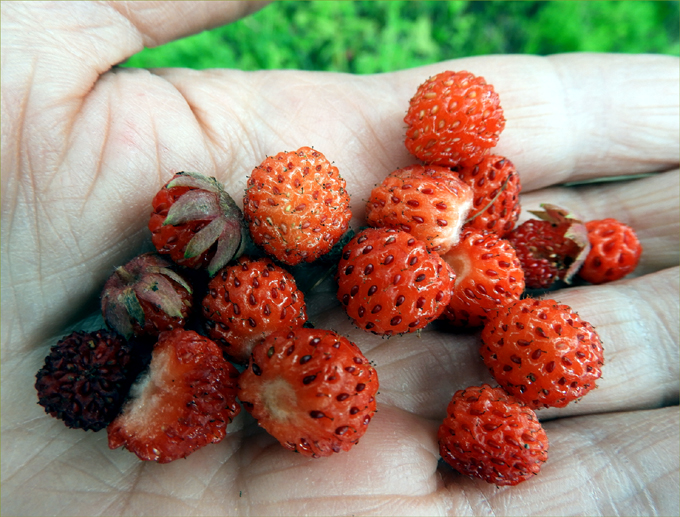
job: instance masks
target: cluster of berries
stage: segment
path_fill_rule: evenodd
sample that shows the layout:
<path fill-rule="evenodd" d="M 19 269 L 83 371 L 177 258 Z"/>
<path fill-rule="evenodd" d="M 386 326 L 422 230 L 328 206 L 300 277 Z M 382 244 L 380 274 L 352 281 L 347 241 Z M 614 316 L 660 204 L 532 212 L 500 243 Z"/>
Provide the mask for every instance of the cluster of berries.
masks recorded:
<path fill-rule="evenodd" d="M 157 253 L 142 254 L 116 270 L 104 286 L 100 304 L 108 329 L 90 333 L 76 332 L 54 345 L 36 379 L 39 401 L 46 411 L 76 429 L 107 430 L 110 448 L 124 446 L 142 459 L 169 462 L 225 437 L 227 426 L 243 407 L 286 448 L 314 458 L 350 449 L 362 437 L 377 408 L 378 374 L 356 344 L 331 330 L 315 329 L 308 322 L 304 296 L 287 267 L 315 261 L 341 246 L 336 273 L 338 299 L 356 326 L 378 335 L 389 336 L 418 331 L 437 318 L 457 326 L 483 327 L 481 356 L 501 388 L 471 387 L 454 395 L 439 433 L 441 456 L 458 470 L 497 484 L 515 484 L 536 473 L 547 456 L 547 439 L 533 410 L 549 406 L 562 407 L 594 388 L 603 364 L 602 346 L 593 328 L 568 307 L 551 300 L 522 298 L 526 287 L 545 287 L 578 273 L 593 283 L 618 279 L 634 269 L 641 250 L 631 230 L 616 222 L 582 224 L 560 209 L 546 204 L 543 217 L 514 228 L 519 216 L 519 176 L 508 158 L 490 154 L 505 124 L 497 93 L 481 78 L 466 72 L 443 72 L 420 86 L 407 111 L 406 148 L 422 162 L 392 172 L 373 190 L 367 203 L 367 226 L 342 246 L 352 216 L 345 181 L 321 152 L 308 147 L 268 157 L 249 175 L 242 212 L 216 179 L 185 171 L 177 174 L 154 196 L 149 227 Z M 263 254 L 245 253 L 250 239 Z"/>

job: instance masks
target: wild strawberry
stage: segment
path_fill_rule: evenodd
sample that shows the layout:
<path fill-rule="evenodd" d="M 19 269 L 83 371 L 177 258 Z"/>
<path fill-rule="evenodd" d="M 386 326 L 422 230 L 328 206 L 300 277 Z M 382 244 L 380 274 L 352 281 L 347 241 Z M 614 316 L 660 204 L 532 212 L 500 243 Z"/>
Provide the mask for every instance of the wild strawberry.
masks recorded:
<path fill-rule="evenodd" d="M 246 363 L 255 344 L 274 331 L 284 329 L 292 330 L 302 326 L 307 321 L 306 309 L 303 293 L 297 288 L 295 280 L 292 275 L 266 258 L 256 260 L 243 256 L 233 264 L 222 269 L 209 283 L 207 296 L 203 299 L 203 310 L 207 325 L 208 335 L 223 347 L 223 351 L 237 362 Z"/>
<path fill-rule="evenodd" d="M 92 333 L 75 332 L 65 337 L 52 347 L 43 367 L 37 372 L 35 387 L 38 393 L 39 404 L 44 407 L 46 413 L 61 420 L 70 428 L 98 431 L 107 426 L 118 413 L 132 381 L 131 360 L 132 347 L 120 336 L 110 331 L 100 330 Z"/>
<path fill-rule="evenodd" d="M 121 413 L 108 427 L 108 442 L 111 449 L 123 446 L 143 460 L 150 460 L 165 463 L 187 456 L 196 450 L 210 443 L 217 443 L 225 437 L 227 424 L 240 412 L 236 397 L 238 371 L 229 363 L 224 360 L 220 348 L 213 342 L 192 331 L 177 329 L 161 333 L 154 348 L 148 372 L 133 385 L 130 398 L 125 404 Z"/>
<path fill-rule="evenodd" d="M 456 273 L 452 296 L 443 315 L 457 325 L 470 326 L 482 326 L 490 313 L 519 299 L 524 290 L 524 274 L 514 249 L 509 242 L 493 234 L 483 234 L 476 232 L 467 232 L 458 244 L 442 257 Z"/>
<path fill-rule="evenodd" d="M 330 330 L 300 328 L 293 331 L 283 330 L 270 335 L 253 349 L 250 363 L 239 379 L 239 398 L 247 410 L 257 419 L 258 423 L 288 449 L 312 457 L 321 457 L 348 450 L 363 436 L 376 410 L 375 398 L 379 385 L 377 372 L 354 343 Z"/>
<path fill-rule="evenodd" d="M 346 185 L 337 168 L 330 163 L 322 153 L 308 147 L 303 147 L 294 152 L 283 152 L 267 158 L 254 169 L 248 181 L 244 202 L 244 212 L 254 242 L 275 258 L 288 265 L 294 265 L 303 261 L 310 262 L 327 253 L 348 229 L 351 213 Z"/>
<path fill-rule="evenodd" d="M 206 268 L 211 277 L 234 257 L 242 254 L 246 239 L 246 232 L 241 211 L 219 182 L 214 178 L 191 172 L 179 172 L 156 194 L 152 202 L 153 210 L 149 223 L 149 228 L 152 233 L 152 242 L 160 254 L 168 254 L 175 263 L 194 269 Z"/>
<path fill-rule="evenodd" d="M 472 167 L 456 169 L 460 179 L 473 189 L 474 197 L 473 206 L 464 225 L 464 229 L 476 230 L 483 233 L 495 232 L 501 237 L 514 228 L 521 211 L 519 196 L 521 190 L 520 179 L 512 162 L 506 158 L 496 155 L 489 155 L 484 157 L 480 163 Z"/>
<path fill-rule="evenodd" d="M 537 475 L 548 456 L 548 438 L 534 411 L 500 389 L 485 384 L 480 387 L 472 387 L 455 392 L 447 408 L 447 415 L 438 431 L 440 453 L 443 459 L 455 469 L 465 475 L 478 478 L 497 485 L 515 485 Z"/>
<path fill-rule="evenodd" d="M 369 228 L 359 233 L 344 247 L 342 256 L 338 264 L 337 279 L 339 283 L 337 296 L 356 325 L 375 334 L 390 335 L 411 332 L 421 329 L 442 314 L 450 299 L 455 275 L 439 255 L 428 251 L 426 245 L 409 234 L 399 230 Z"/>
<path fill-rule="evenodd" d="M 458 241 L 461 228 L 472 205 L 472 191 L 446 167 L 413 165 L 402 169 L 398 169 L 387 176 L 382 184 L 373 189 L 366 207 L 367 222 L 370 226 L 399 229 L 403 230 L 425 243 L 430 251 L 444 253 Z"/>
<path fill-rule="evenodd" d="M 564 407 L 570 402 L 579 398 L 596 387 L 595 381 L 600 378 L 604 359 L 600 338 L 589 323 L 581 319 L 570 307 L 551 300 L 537 300 L 528 298 L 520 300 L 490 316 L 482 332 L 482 346 L 480 352 L 486 365 L 495 379 L 503 388 L 533 409 L 544 407 Z"/>
<path fill-rule="evenodd" d="M 408 126 L 406 134 L 405 144 L 410 153 L 426 163 L 452 167 L 460 165 L 471 167 L 480 162 L 483 156 L 497 144 L 499 136 L 505 125 L 505 121 L 498 96 L 494 89 L 482 78 L 465 71 L 456 72 L 445 71 L 430 78 L 417 89 L 404 120 Z"/>
<path fill-rule="evenodd" d="M 543 204 L 544 211 L 531 212 L 542 219 L 530 219 L 504 236 L 513 245 L 524 270 L 526 287 L 532 289 L 550 288 L 558 279 L 568 283 L 581 266 L 590 249 L 586 229 L 582 222 L 569 216 L 567 211 L 553 205 Z"/>
<path fill-rule="evenodd" d="M 157 335 L 162 331 L 183 327 L 192 305 L 192 288 L 183 277 L 172 270 L 172 263 L 155 254 L 143 254 L 133 259 L 123 266 L 119 267 L 107 281 L 102 292 L 101 303 L 102 313 L 107 324 L 114 330 L 129 340 L 133 335 Z"/>
<path fill-rule="evenodd" d="M 591 249 L 578 273 L 581 278 L 593 284 L 599 284 L 621 279 L 636 269 L 642 251 L 642 247 L 633 229 L 629 226 L 613 218 L 608 218 L 603 220 L 590 221 L 586 223 Z"/>

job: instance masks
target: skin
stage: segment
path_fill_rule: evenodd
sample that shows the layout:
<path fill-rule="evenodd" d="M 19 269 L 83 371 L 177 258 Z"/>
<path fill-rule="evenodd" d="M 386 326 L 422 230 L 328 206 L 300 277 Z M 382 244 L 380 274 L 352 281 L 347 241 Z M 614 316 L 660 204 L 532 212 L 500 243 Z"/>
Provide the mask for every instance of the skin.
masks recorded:
<path fill-rule="evenodd" d="M 390 74 L 365 76 L 293 71 L 181 70 L 130 70 L 111 67 L 139 50 L 234 20 L 258 6 L 237 4 L 55 3 L 2 2 L 2 507 L 6 515 L 225 515 L 308 514 L 451 515 L 678 514 L 678 423 L 679 203 L 678 58 L 622 55 L 491 56 L 463 59 Z M 616 217 L 635 228 L 645 249 L 639 267 L 633 276 L 610 285 L 576 287 L 550 293 L 596 326 L 604 343 L 606 362 L 598 389 L 565 408 L 539 411 L 550 440 L 550 457 L 539 476 L 514 488 L 500 488 L 464 477 L 439 461 L 436 431 L 453 391 L 492 380 L 478 357 L 479 332 L 455 332 L 435 324 L 422 333 L 385 340 L 353 328 L 325 282 L 308 297 L 311 320 L 319 327 L 332 328 L 354 340 L 377 366 L 380 379 L 379 410 L 359 445 L 349 452 L 314 461 L 286 451 L 244 412 L 230 425 L 228 438 L 171 464 L 144 463 L 125 450 L 108 450 L 106 434 L 68 429 L 37 406 L 33 381 L 50 345 L 73 329 L 97 328 L 98 292 L 113 269 L 150 245 L 146 225 L 152 196 L 176 171 L 191 170 L 218 177 L 239 202 L 248 174 L 265 156 L 311 144 L 336 163 L 349 185 L 356 228 L 361 224 L 369 191 L 390 171 L 414 162 L 403 146 L 405 110 L 418 85 L 429 76 L 448 69 L 466 69 L 485 77 L 498 90 L 508 123 L 495 152 L 510 158 L 520 172 L 525 210 L 548 202 L 572 208 L 586 219 Z M 641 173 L 656 173 L 640 180 L 565 188 L 559 183 Z"/>

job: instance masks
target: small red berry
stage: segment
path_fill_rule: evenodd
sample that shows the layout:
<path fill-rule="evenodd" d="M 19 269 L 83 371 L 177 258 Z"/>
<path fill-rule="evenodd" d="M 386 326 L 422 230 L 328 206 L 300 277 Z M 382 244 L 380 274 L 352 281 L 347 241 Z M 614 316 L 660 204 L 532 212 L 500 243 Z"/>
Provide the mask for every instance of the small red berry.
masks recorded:
<path fill-rule="evenodd" d="M 367 223 L 373 227 L 400 229 L 412 235 L 426 244 L 429 250 L 444 253 L 458 241 L 462 226 L 472 205 L 472 189 L 465 184 L 447 167 L 413 165 L 395 171 L 388 175 L 380 186 L 374 187 L 366 207 Z"/>
<path fill-rule="evenodd" d="M 521 189 L 520 179 L 512 162 L 505 157 L 494 155 L 489 155 L 484 157 L 480 163 L 472 167 L 461 167 L 456 170 L 460 178 L 473 189 L 474 202 L 464 226 L 464 230 L 474 230 L 484 233 L 495 233 L 502 237 L 514 228 L 521 211 L 519 196 Z"/>
<path fill-rule="evenodd" d="M 620 279 L 633 272 L 637 266 L 642 252 L 642 247 L 633 228 L 613 218 L 608 218 L 603 220 L 590 221 L 586 223 L 591 249 L 578 273 L 581 278 L 593 284 L 600 284 Z"/>
<path fill-rule="evenodd" d="M 268 258 L 254 259 L 242 256 L 234 263 L 222 269 L 208 284 L 208 293 L 203 300 L 203 315 L 206 319 L 208 335 L 222 346 L 223 351 L 237 363 L 246 363 L 254 346 L 272 332 L 283 329 L 292 330 L 302 326 L 307 319 L 304 295 L 297 287 L 293 276 Z"/>
<path fill-rule="evenodd" d="M 184 327 L 192 306 L 192 288 L 184 277 L 175 272 L 173 263 L 155 254 L 142 254 L 117 269 L 106 282 L 102 293 L 101 302 L 102 313 L 107 324 L 128 340 L 134 335 L 149 335 L 156 336 L 163 331 Z"/>
<path fill-rule="evenodd" d="M 596 387 L 604 361 L 603 350 L 600 339 L 590 323 L 584 321 L 568 306 L 552 300 L 538 300 L 527 298 L 518 301 L 500 310 L 488 320 L 482 332 L 482 344 L 480 352 L 486 365 L 495 379 L 506 391 L 534 409 L 545 407 L 564 407 L 570 402 L 578 399 Z"/>
<path fill-rule="evenodd" d="M 455 392 L 447 408 L 447 415 L 438 431 L 440 453 L 443 459 L 455 469 L 465 475 L 478 478 L 497 485 L 515 485 L 537 475 L 548 456 L 548 438 L 534 411 L 501 389 L 484 384 L 480 387 L 472 387 Z"/>
<path fill-rule="evenodd" d="M 377 372 L 355 344 L 329 330 L 299 328 L 295 330 L 284 330 L 271 334 L 255 347 L 248 367 L 239 377 L 239 398 L 247 410 L 257 419 L 258 423 L 288 449 L 316 458 L 351 449 L 364 434 L 376 410 L 376 396 L 379 385 Z"/>
<path fill-rule="evenodd" d="M 455 282 L 451 299 L 443 315 L 456 325 L 469 326 L 482 326 L 491 313 L 518 300 L 524 291 L 525 286 L 523 270 L 514 250 L 510 243 L 494 234 L 483 234 L 468 230 L 457 245 L 441 257 L 449 264 L 456 274 Z"/>
<path fill-rule="evenodd" d="M 239 256 L 244 250 L 246 239 L 246 232 L 241 211 L 219 182 L 214 178 L 191 172 L 179 172 L 157 193 L 152 202 L 153 210 L 149 223 L 149 228 L 152 233 L 152 242 L 160 254 L 168 254 L 175 263 L 194 269 L 205 268 L 211 276 L 233 258 Z"/>
<path fill-rule="evenodd" d="M 350 201 L 345 181 L 340 175 L 337 167 L 333 166 L 322 153 L 308 147 L 303 147 L 293 152 L 283 152 L 267 158 L 253 170 L 248 182 L 244 202 L 244 212 L 253 241 L 278 260 L 289 265 L 295 265 L 301 262 L 311 262 L 330 251 L 334 244 L 338 242 L 347 229 L 351 218 Z"/>
<path fill-rule="evenodd" d="M 226 427 L 240 411 L 236 398 L 238 370 L 224 359 L 221 350 L 214 342 L 192 331 L 177 329 L 161 333 L 153 350 L 148 372 L 139 378 L 131 390 L 132 395 L 124 405 L 121 413 L 108 427 L 108 443 L 111 450 L 123 446 L 143 460 L 149 460 L 165 463 L 184 457 L 209 444 L 221 441 L 226 435 Z"/>
<path fill-rule="evenodd" d="M 337 272 L 338 289 L 337 296 L 356 325 L 365 330 L 382 335 L 402 334 L 419 330 L 441 315 L 450 300 L 455 275 L 451 269 L 437 253 L 429 252 L 425 244 L 402 230 L 368 228 L 356 235 L 343 249 Z"/>
<path fill-rule="evenodd" d="M 408 126 L 406 134 L 405 144 L 410 153 L 426 163 L 452 167 L 460 165 L 470 168 L 479 162 L 496 145 L 505 123 L 498 96 L 493 87 L 482 78 L 465 71 L 456 72 L 446 71 L 432 77 L 420 86 L 412 99 L 407 114 L 404 119 Z"/>

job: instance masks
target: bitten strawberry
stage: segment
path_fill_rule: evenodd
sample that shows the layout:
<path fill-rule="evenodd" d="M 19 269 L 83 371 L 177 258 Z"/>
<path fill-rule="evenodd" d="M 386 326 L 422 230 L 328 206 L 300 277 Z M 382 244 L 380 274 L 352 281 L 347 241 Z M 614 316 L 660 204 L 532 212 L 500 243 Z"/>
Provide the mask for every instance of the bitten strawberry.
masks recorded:
<path fill-rule="evenodd" d="M 465 71 L 456 72 L 445 71 L 430 78 L 417 89 L 404 120 L 408 126 L 406 134 L 405 144 L 410 153 L 426 163 L 452 167 L 459 166 L 471 167 L 480 162 L 484 155 L 497 144 L 500 134 L 504 128 L 505 122 L 498 95 L 492 86 L 482 78 Z"/>
<path fill-rule="evenodd" d="M 553 205 L 543 204 L 544 211 L 531 212 L 541 218 L 526 221 L 504 236 L 515 248 L 525 274 L 526 287 L 533 289 L 550 288 L 558 279 L 569 283 L 581 266 L 590 249 L 586 228 L 580 220 L 571 217 L 567 211 Z"/>
<path fill-rule="evenodd" d="M 549 442 L 547 436 L 534 411 L 500 389 L 485 384 L 480 387 L 472 387 L 455 392 L 447 408 L 447 415 L 438 431 L 440 453 L 443 459 L 455 469 L 467 476 L 476 477 L 497 485 L 512 486 L 531 478 L 538 473 L 548 457 Z"/>
<path fill-rule="evenodd" d="M 213 342 L 192 331 L 177 329 L 161 333 L 154 348 L 148 372 L 133 385 L 129 399 L 125 404 L 121 413 L 108 427 L 108 442 L 111 449 L 123 446 L 142 459 L 166 463 L 186 456 L 208 444 L 220 442 L 225 436 L 227 424 L 241 411 L 236 398 L 238 370 L 223 359 L 221 349 Z"/>
<path fill-rule="evenodd" d="M 246 363 L 255 344 L 276 330 L 291 330 L 303 326 L 307 319 L 304 295 L 297 287 L 293 276 L 267 258 L 257 259 L 242 256 L 233 264 L 222 269 L 209 283 L 207 296 L 203 299 L 203 314 L 206 319 L 208 335 L 223 347 L 223 351 L 235 361 L 241 363 Z"/>
<path fill-rule="evenodd" d="M 591 249 L 578 273 L 581 278 L 593 284 L 600 284 L 620 279 L 633 272 L 637 266 L 642 252 L 642 247 L 634 230 L 629 226 L 613 218 L 590 221 L 586 223 Z"/>
<path fill-rule="evenodd" d="M 38 393 L 39 404 L 44 407 L 46 413 L 63 421 L 67 427 L 98 431 L 104 428 L 115 418 L 126 396 L 132 381 L 131 354 L 132 346 L 117 334 L 103 330 L 93 332 L 74 332 L 60 340 L 56 345 L 51 348 L 43 366 L 37 373 L 35 387 Z"/>
<path fill-rule="evenodd" d="M 452 296 L 443 315 L 457 325 L 466 326 L 482 326 L 491 312 L 517 301 L 525 290 L 524 274 L 514 249 L 509 242 L 493 234 L 484 234 L 470 231 L 465 233 L 461 241 L 442 257 L 451 267 L 456 275 Z"/>
<path fill-rule="evenodd" d="M 267 158 L 253 170 L 248 182 L 244 202 L 244 212 L 254 242 L 275 258 L 288 265 L 294 265 L 303 261 L 310 262 L 327 253 L 346 231 L 352 214 L 349 205 L 350 199 L 346 189 L 346 185 L 337 168 L 330 163 L 322 153 L 308 147 L 303 147 L 294 152 L 283 152 Z"/>
<path fill-rule="evenodd" d="M 579 399 L 596 387 L 604 361 L 603 350 L 600 339 L 590 323 L 584 321 L 568 306 L 552 300 L 538 300 L 526 298 L 498 311 L 496 315 L 489 318 L 482 332 L 481 356 L 492 375 L 503 388 L 533 409 L 545 407 L 565 407 L 569 402 Z"/>
<path fill-rule="evenodd" d="M 495 232 L 501 237 L 514 228 L 521 211 L 519 196 L 521 189 L 520 179 L 512 162 L 506 158 L 496 155 L 489 155 L 484 157 L 480 163 L 472 167 L 456 169 L 460 179 L 472 188 L 474 197 L 473 205 L 463 229 L 476 230 L 483 233 Z"/>
<path fill-rule="evenodd" d="M 142 254 L 117 269 L 106 282 L 101 297 L 101 308 L 106 323 L 114 330 L 128 339 L 135 335 L 157 335 L 162 331 L 183 327 L 192 306 L 192 288 L 182 276 L 173 271 L 171 262 L 155 254 Z"/>
<path fill-rule="evenodd" d="M 455 275 L 439 255 L 428 251 L 424 243 L 402 230 L 368 228 L 356 235 L 343 249 L 337 272 L 338 289 L 337 296 L 356 325 L 375 334 L 390 335 L 411 332 L 424 328 L 428 323 L 441 315 L 450 300 Z"/>
<path fill-rule="evenodd" d="M 288 449 L 316 458 L 347 450 L 354 446 L 364 434 L 376 410 L 375 398 L 379 385 L 377 372 L 355 344 L 329 330 L 299 328 L 293 331 L 280 331 L 272 334 L 254 348 L 249 365 L 239 379 L 239 398 L 247 410 L 257 419 L 258 423 Z"/>
<path fill-rule="evenodd" d="M 234 257 L 238 257 L 244 251 L 247 235 L 241 211 L 219 182 L 214 178 L 191 172 L 179 172 L 156 194 L 152 202 L 153 209 L 148 226 L 152 234 L 152 242 L 160 254 L 168 254 L 175 263 L 194 269 L 204 268 L 212 276 Z"/>
<path fill-rule="evenodd" d="M 390 228 L 404 230 L 425 243 L 430 251 L 445 253 L 450 247 L 458 242 L 461 228 L 472 205 L 473 194 L 471 189 L 459 179 L 447 167 L 412 165 L 402 169 L 398 169 L 387 176 L 381 184 L 373 189 L 366 207 L 366 215 L 368 226 Z"/>

